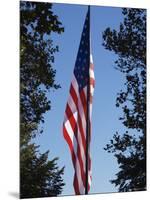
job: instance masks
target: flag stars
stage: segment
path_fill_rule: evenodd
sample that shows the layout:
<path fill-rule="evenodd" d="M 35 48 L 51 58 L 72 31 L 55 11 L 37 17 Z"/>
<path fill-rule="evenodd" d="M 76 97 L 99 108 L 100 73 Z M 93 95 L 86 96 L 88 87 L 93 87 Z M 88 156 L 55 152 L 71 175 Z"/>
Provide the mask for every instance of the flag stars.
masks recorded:
<path fill-rule="evenodd" d="M 87 61 L 87 59 L 85 57 L 83 61 L 85 64 Z"/>
<path fill-rule="evenodd" d="M 82 84 L 79 84 L 80 89 L 82 86 Z"/>
<path fill-rule="evenodd" d="M 84 28 L 82 34 L 79 48 L 77 58 L 75 65 L 74 73 L 79 86 L 79 90 L 83 89 L 87 83 L 87 79 L 86 78 L 88 75 L 89 65 L 88 61 L 89 61 L 89 30 L 88 18 L 87 17 L 85 24 L 84 23 Z"/>

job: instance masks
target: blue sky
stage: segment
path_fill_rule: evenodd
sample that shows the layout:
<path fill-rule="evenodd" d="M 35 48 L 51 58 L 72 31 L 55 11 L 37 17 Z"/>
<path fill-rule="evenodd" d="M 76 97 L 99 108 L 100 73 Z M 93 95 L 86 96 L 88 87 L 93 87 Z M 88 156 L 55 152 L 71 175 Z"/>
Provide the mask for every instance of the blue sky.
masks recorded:
<path fill-rule="evenodd" d="M 91 144 L 92 166 L 92 183 L 90 193 L 100 193 L 115 192 L 118 190 L 109 181 L 110 179 L 115 178 L 115 174 L 118 170 L 118 166 L 114 157 L 103 150 L 104 146 L 109 142 L 115 132 L 123 133 L 124 127 L 118 119 L 122 114 L 121 110 L 115 107 L 116 94 L 123 88 L 124 78 L 120 72 L 114 69 L 114 61 L 118 58 L 112 52 L 105 50 L 102 44 L 102 32 L 108 27 L 118 29 L 120 23 L 123 19 L 121 8 L 91 6 L 91 34 L 92 50 L 95 73 L 96 84 L 93 102 L 92 125 L 92 140 Z M 72 78 L 73 70 L 77 54 L 79 44 L 84 21 L 87 10 L 87 6 L 66 4 L 54 4 L 53 9 L 54 13 L 59 16 L 59 19 L 62 23 L 65 29 L 64 33 L 60 35 L 53 34 L 52 37 L 55 44 L 59 45 L 60 52 L 55 55 L 55 61 L 54 66 L 57 72 L 56 75 L 56 81 L 61 85 L 61 89 L 48 93 L 48 96 L 52 103 L 52 107 L 50 111 L 45 114 L 45 122 L 42 126 L 44 130 L 43 134 L 36 138 L 36 143 L 40 145 L 40 151 L 44 152 L 50 149 L 49 160 L 55 157 L 59 157 L 58 165 L 61 167 L 65 166 L 64 176 L 63 176 L 65 184 L 62 195 L 70 195 L 74 194 L 73 183 L 73 179 L 74 171 L 68 146 L 63 137 L 62 128 L 62 124 L 66 105 L 69 93 L 69 89 Z"/>

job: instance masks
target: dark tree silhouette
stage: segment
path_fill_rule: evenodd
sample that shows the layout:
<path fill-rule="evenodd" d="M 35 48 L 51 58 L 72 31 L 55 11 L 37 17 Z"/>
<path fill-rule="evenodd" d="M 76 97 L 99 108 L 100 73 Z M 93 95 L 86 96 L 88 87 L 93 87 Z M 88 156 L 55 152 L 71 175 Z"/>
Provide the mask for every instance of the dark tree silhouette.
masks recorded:
<path fill-rule="evenodd" d="M 124 16 L 124 21 L 120 25 L 120 27 L 118 31 L 108 28 L 104 31 L 103 36 L 103 44 L 105 48 L 116 53 L 119 56 L 116 62 L 116 69 L 123 73 L 126 79 L 124 86 L 125 89 L 121 90 L 117 95 L 116 104 L 117 107 L 121 107 L 123 112 L 123 116 L 119 118 L 127 129 L 126 133 L 119 134 L 117 131 L 113 138 L 110 142 L 104 149 L 110 153 L 113 153 L 116 158 L 119 165 L 119 171 L 116 175 L 116 179 L 110 181 L 117 187 L 120 192 L 125 191 L 137 191 L 146 189 L 146 10 L 140 9 L 124 8 L 122 12 Z"/>
<path fill-rule="evenodd" d="M 30 144 L 26 147 L 28 148 L 23 148 L 21 152 L 20 167 L 21 177 L 20 186 L 21 192 L 20 197 L 23 198 L 33 198 L 57 196 L 57 195 L 61 194 L 63 186 L 64 186 L 63 180 L 61 176 L 63 175 L 64 169 L 65 168 L 59 169 L 56 162 L 59 158 L 54 158 L 53 160 L 49 161 L 48 159 L 48 155 L 49 151 L 48 151 L 43 154 L 41 154 L 37 155 L 38 150 L 38 146 L 33 145 L 35 144 Z"/>
<path fill-rule="evenodd" d="M 61 23 L 58 18 L 59 17 L 52 12 L 52 4 L 48 3 L 29 2 L 21 1 L 20 4 L 20 179 L 21 177 L 20 194 L 21 198 L 26 198 L 51 196 L 55 196 L 61 193 L 64 184 L 61 177 L 63 174 L 64 168 L 58 169 L 57 163 L 57 159 L 48 160 L 48 152 L 40 154 L 37 146 L 33 143 L 32 139 L 42 132 L 42 129 L 39 130 L 39 124 L 44 122 L 44 118 L 43 114 L 51 108 L 51 103 L 47 96 L 47 91 L 50 92 L 50 89 L 57 89 L 61 86 L 55 83 L 55 76 L 56 72 L 53 68 L 54 58 L 54 53 L 59 51 L 58 46 L 54 46 L 53 42 L 51 38 L 51 32 L 61 34 L 64 30 Z"/>
<path fill-rule="evenodd" d="M 29 133 L 33 134 L 37 127 L 36 125 L 40 123 L 40 122 L 44 122 L 43 113 L 50 109 L 50 102 L 46 96 L 46 90 L 52 88 L 56 89 L 60 86 L 55 83 L 55 75 L 56 71 L 52 67 L 54 60 L 54 53 L 58 51 L 58 46 L 54 46 L 50 36 L 51 32 L 61 33 L 65 30 L 61 25 L 60 21 L 58 20 L 58 16 L 54 15 L 52 11 L 52 4 L 47 3 L 27 2 L 21 1 L 20 6 L 21 13 L 20 14 L 20 77 L 20 88 L 21 96 L 20 94 L 21 102 L 21 126 L 22 122 L 28 124 L 28 127 L 25 127 L 28 136 L 30 139 L 31 135 Z M 25 134 L 21 136 L 25 138 Z"/>

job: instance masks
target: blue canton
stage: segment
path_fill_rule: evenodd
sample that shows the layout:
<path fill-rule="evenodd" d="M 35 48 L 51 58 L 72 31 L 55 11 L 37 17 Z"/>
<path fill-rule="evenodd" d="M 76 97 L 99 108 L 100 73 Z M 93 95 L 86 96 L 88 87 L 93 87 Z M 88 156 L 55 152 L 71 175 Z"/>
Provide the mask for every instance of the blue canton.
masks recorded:
<path fill-rule="evenodd" d="M 79 89 L 79 91 L 83 89 L 88 83 L 89 69 L 89 60 L 90 56 L 89 47 L 89 17 L 88 12 L 86 18 L 84 25 L 83 31 L 82 34 L 79 48 L 76 61 L 74 70 L 74 74 L 78 83 Z"/>

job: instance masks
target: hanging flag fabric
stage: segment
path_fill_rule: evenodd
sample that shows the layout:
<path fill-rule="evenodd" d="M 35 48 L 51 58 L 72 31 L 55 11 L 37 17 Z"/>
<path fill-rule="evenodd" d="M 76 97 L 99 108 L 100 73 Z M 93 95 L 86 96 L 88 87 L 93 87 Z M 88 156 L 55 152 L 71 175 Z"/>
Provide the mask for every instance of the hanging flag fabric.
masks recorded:
<path fill-rule="evenodd" d="M 73 79 L 71 83 L 70 90 L 69 98 L 66 105 L 65 116 L 63 124 L 63 135 L 69 146 L 72 158 L 72 160 L 75 172 L 74 175 L 74 181 L 73 185 L 74 185 L 75 194 L 84 194 L 86 185 L 86 132 L 88 120 L 90 121 L 89 143 L 88 147 L 90 146 L 91 134 L 91 120 L 92 104 L 92 100 L 94 89 L 95 80 L 94 77 L 94 72 L 92 56 L 90 50 L 90 39 L 89 14 L 89 10 L 88 10 L 84 25 L 80 43 L 78 52 L 73 73 Z M 91 163 L 90 148 L 88 148 L 88 191 L 89 191 L 91 183 Z M 87 113 L 88 105 L 89 107 L 89 120 L 87 118 Z M 89 93 L 87 91 L 89 87 Z M 88 104 L 89 101 L 89 105 Z"/>

